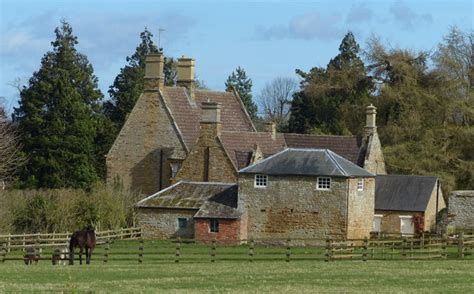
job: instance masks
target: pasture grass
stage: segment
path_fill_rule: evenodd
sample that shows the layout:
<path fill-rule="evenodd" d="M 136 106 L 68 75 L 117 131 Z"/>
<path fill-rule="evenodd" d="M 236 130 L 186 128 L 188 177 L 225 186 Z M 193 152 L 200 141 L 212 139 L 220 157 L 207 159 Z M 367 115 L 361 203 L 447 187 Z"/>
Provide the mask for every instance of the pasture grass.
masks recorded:
<path fill-rule="evenodd" d="M 373 293 L 402 292 L 474 293 L 474 260 L 437 260 L 415 261 L 401 260 L 337 261 L 328 263 L 321 260 L 294 260 L 286 263 L 282 257 L 284 248 L 257 248 L 256 253 L 268 253 L 269 259 L 248 262 L 245 246 L 218 247 L 217 254 L 225 252 L 243 258 L 231 261 L 217 258 L 213 264 L 209 260 L 209 247 L 195 244 L 182 244 L 183 255 L 179 263 L 174 262 L 174 244 L 156 242 L 145 244 L 145 254 L 143 264 L 138 264 L 136 256 L 138 242 L 124 242 L 112 243 L 109 261 L 104 263 L 101 256 L 104 248 L 98 248 L 91 265 L 54 266 L 48 261 L 40 261 L 38 265 L 26 266 L 19 260 L 0 263 L 0 293 L 11 292 L 98 292 L 145 293 L 168 292 L 300 292 L 369 292 Z M 113 251 L 134 253 L 125 258 L 113 260 Z M 163 250 L 156 259 L 147 258 L 146 252 L 157 251 Z M 17 253 L 10 256 L 21 256 Z"/>

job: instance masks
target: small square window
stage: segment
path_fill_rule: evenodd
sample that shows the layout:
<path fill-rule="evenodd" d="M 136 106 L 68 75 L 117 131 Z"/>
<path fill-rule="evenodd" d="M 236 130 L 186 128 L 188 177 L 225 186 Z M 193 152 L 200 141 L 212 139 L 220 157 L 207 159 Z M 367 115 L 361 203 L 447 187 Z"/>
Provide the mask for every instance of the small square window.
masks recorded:
<path fill-rule="evenodd" d="M 329 177 L 318 177 L 317 182 L 317 190 L 330 190 L 331 188 L 331 178 Z"/>
<path fill-rule="evenodd" d="M 181 229 L 185 229 L 187 226 L 187 219 L 185 218 L 178 218 L 178 228 Z"/>
<path fill-rule="evenodd" d="M 263 188 L 267 187 L 268 181 L 268 176 L 266 175 L 257 174 L 256 176 L 255 174 L 255 179 L 254 186 L 259 188 Z"/>
<path fill-rule="evenodd" d="M 216 219 L 210 219 L 209 227 L 209 231 L 215 233 L 219 232 L 219 221 Z"/>
<path fill-rule="evenodd" d="M 364 189 L 364 179 L 362 178 L 358 178 L 357 185 L 357 191 L 363 191 Z"/>

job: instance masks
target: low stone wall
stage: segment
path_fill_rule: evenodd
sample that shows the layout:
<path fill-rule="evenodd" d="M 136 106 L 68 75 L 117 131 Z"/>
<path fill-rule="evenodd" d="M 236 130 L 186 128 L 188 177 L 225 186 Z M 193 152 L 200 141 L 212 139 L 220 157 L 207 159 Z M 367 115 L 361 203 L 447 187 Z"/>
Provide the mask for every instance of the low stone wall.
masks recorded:
<path fill-rule="evenodd" d="M 449 219 L 448 230 L 474 230 L 474 190 L 470 191 L 453 191 L 450 196 L 449 200 L 448 213 L 450 220 Z"/>

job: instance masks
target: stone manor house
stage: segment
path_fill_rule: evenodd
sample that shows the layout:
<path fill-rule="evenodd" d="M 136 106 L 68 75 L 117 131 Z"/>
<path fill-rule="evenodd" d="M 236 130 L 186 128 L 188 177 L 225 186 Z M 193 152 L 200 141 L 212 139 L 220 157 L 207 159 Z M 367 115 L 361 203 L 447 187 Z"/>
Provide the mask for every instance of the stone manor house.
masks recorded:
<path fill-rule="evenodd" d="M 179 58 L 177 66 L 177 85 L 173 87 L 164 86 L 164 56 L 160 53 L 147 55 L 144 89 L 107 156 L 107 181 L 121 181 L 125 187 L 149 195 L 136 204 L 139 222 L 148 238 L 194 238 L 198 240 L 241 240 L 249 238 L 363 238 L 375 231 L 408 234 L 433 230 L 436 224 L 436 213 L 446 206 L 436 177 L 386 175 L 384 159 L 376 125 L 376 108 L 371 105 L 366 109 L 367 119 L 363 137 L 277 133 L 273 123 L 267 123 L 265 132 L 257 132 L 236 90 L 221 92 L 198 89 L 195 85 L 195 60 L 188 58 Z"/>

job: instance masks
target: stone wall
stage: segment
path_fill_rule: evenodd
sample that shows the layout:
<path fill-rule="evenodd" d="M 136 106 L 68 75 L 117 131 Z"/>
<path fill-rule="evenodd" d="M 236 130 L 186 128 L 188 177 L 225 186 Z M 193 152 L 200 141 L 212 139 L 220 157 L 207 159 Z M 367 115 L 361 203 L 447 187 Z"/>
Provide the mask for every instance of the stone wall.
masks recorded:
<path fill-rule="evenodd" d="M 182 209 L 170 209 L 148 208 L 138 208 L 137 219 L 138 217 L 138 225 L 143 229 L 143 237 L 147 239 L 167 239 L 180 237 L 183 238 L 194 238 L 194 222 L 193 217 L 198 210 Z M 180 229 L 178 226 L 178 218 L 187 218 L 187 225 L 185 229 Z"/>
<path fill-rule="evenodd" d="M 358 178 L 352 178 L 348 180 L 349 185 L 348 214 L 348 227 L 347 238 L 352 239 L 360 239 L 366 237 L 370 237 L 370 233 L 372 229 L 374 214 L 375 178 L 363 178 L 364 180 L 363 191 L 358 191 L 357 188 Z"/>
<path fill-rule="evenodd" d="M 383 215 L 381 222 L 381 233 L 392 234 L 400 234 L 401 232 L 401 225 L 400 216 L 413 216 L 417 213 L 413 212 L 409 212 L 387 211 L 381 211 L 377 210 L 374 214 Z"/>
<path fill-rule="evenodd" d="M 449 200 L 449 206 L 448 211 L 450 218 L 449 222 L 448 227 L 455 231 L 462 230 L 474 230 L 474 190 L 472 191 L 453 191 L 450 196 Z"/>
<path fill-rule="evenodd" d="M 241 225 L 240 220 L 230 219 L 219 219 L 219 232 L 210 232 L 209 228 L 210 220 L 208 219 L 203 219 L 199 218 L 194 220 L 195 224 L 195 236 L 196 240 L 201 241 L 209 241 L 215 239 L 219 241 L 234 241 L 242 239 L 241 234 Z"/>
<path fill-rule="evenodd" d="M 200 134 L 197 142 L 186 158 L 183 162 L 179 171 L 173 181 L 173 183 L 177 182 L 181 180 L 196 181 L 222 182 L 227 183 L 233 183 L 237 182 L 237 173 L 230 159 L 227 155 L 217 135 L 220 131 L 220 124 L 216 123 L 205 123 L 201 122 L 200 127 Z"/>
<path fill-rule="evenodd" d="M 332 178 L 332 191 L 326 191 L 316 190 L 317 177 L 307 176 L 269 176 L 267 188 L 254 188 L 254 175 L 248 174 L 241 174 L 239 178 L 239 209 L 248 214 L 248 238 L 305 238 L 324 239 L 328 237 L 341 238 L 346 236 L 347 202 L 347 178 Z"/>
<path fill-rule="evenodd" d="M 147 194 L 152 194 L 168 186 L 171 171 L 168 159 L 171 155 L 175 158 L 184 158 L 186 154 L 168 115 L 165 110 L 161 97 L 158 91 L 147 91 L 140 96 L 107 156 L 106 162 L 107 168 L 107 182 L 112 182 L 116 180 L 121 181 L 124 187 Z M 162 178 L 160 181 L 160 174 Z"/>

